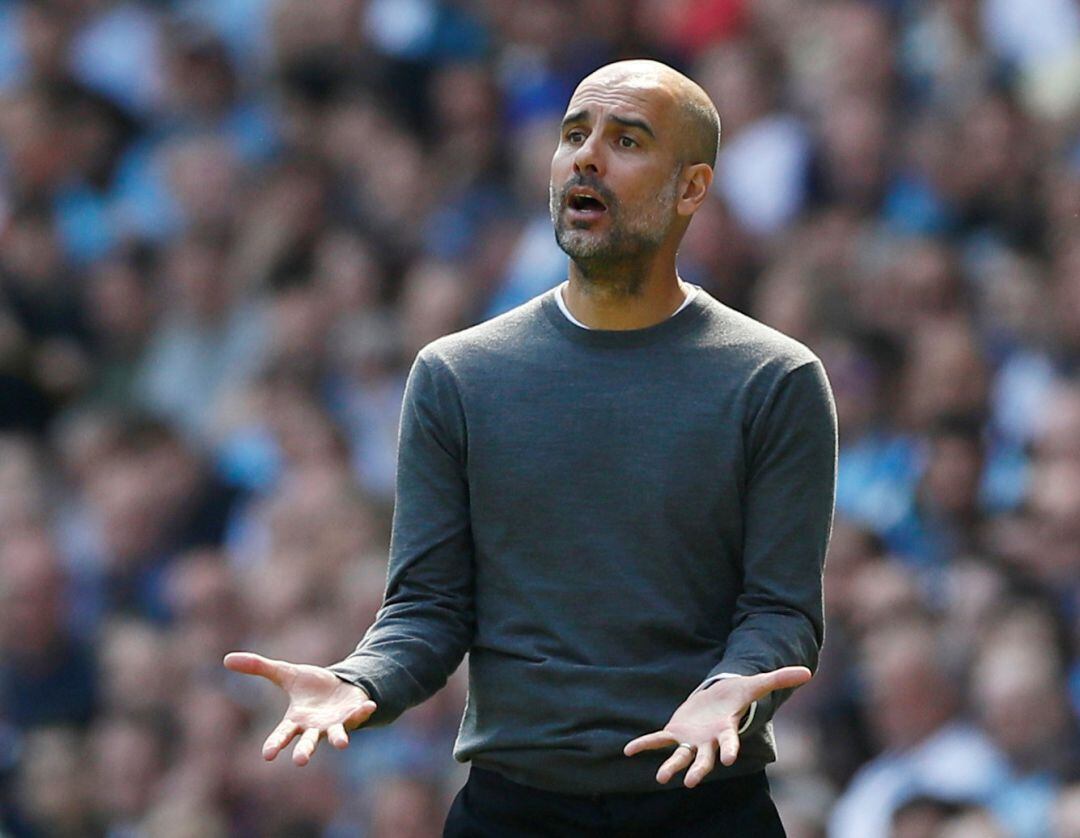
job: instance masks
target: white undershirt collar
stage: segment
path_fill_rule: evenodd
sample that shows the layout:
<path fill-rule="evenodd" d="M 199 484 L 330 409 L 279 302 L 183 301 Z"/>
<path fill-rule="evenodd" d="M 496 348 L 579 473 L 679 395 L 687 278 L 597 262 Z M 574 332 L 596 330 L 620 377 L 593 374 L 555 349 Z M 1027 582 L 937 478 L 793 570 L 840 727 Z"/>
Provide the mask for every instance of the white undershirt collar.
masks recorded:
<path fill-rule="evenodd" d="M 570 322 L 581 328 L 588 329 L 592 329 L 582 323 L 573 316 L 566 305 L 563 295 L 565 288 L 569 285 L 568 280 L 562 283 L 556 290 L 555 296 L 558 307 Z M 670 316 L 674 316 L 684 309 L 694 298 L 701 287 L 690 283 L 683 282 L 683 286 L 688 289 L 687 295 L 681 304 Z"/>

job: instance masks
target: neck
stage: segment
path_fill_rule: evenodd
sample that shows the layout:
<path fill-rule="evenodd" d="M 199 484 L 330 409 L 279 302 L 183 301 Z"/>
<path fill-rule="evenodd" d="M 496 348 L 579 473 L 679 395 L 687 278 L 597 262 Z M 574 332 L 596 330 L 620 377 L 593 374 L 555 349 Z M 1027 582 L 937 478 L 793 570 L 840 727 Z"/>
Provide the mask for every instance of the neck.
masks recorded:
<path fill-rule="evenodd" d="M 644 267 L 633 263 L 598 266 L 570 261 L 569 282 L 564 294 L 565 304 L 574 317 L 589 328 L 604 330 L 628 330 L 645 328 L 664 321 L 683 303 L 687 292 L 678 276 L 673 259 Z"/>

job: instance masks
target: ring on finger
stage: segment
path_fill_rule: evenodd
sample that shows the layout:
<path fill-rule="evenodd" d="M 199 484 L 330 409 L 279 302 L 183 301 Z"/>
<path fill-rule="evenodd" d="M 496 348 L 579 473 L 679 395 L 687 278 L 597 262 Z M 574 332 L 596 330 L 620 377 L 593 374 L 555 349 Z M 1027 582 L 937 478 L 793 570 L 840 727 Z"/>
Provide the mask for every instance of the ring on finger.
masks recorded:
<path fill-rule="evenodd" d="M 688 749 L 692 753 L 696 753 L 698 749 L 697 746 L 690 743 L 680 743 L 676 746 L 676 750 L 683 748 Z"/>

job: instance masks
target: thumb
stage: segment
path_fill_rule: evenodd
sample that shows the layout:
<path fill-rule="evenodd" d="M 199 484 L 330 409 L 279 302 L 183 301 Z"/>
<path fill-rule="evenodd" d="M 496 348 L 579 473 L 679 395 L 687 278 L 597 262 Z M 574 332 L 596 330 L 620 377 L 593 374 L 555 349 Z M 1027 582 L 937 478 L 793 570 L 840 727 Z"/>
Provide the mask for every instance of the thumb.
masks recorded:
<path fill-rule="evenodd" d="M 225 667 L 238 673 L 259 676 L 267 679 L 279 686 L 283 686 L 284 677 L 290 667 L 286 662 L 269 659 L 257 654 L 248 652 L 232 652 L 225 656 L 223 662 Z"/>
<path fill-rule="evenodd" d="M 351 730 L 360 727 L 374 713 L 377 708 L 376 703 L 369 698 L 365 698 L 363 704 L 351 711 L 345 719 L 343 723 L 346 730 Z"/>
<path fill-rule="evenodd" d="M 808 682 L 812 676 L 812 672 L 805 666 L 788 666 L 772 671 L 752 676 L 753 684 L 753 694 L 755 700 L 762 698 L 772 692 L 778 690 L 795 688 Z"/>

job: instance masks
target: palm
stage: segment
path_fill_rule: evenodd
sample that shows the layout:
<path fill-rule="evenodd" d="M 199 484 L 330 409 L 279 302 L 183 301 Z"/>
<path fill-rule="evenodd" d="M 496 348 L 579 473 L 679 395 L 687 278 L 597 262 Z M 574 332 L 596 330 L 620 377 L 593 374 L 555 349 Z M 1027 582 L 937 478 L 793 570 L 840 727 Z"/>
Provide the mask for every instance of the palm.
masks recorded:
<path fill-rule="evenodd" d="M 337 749 L 348 745 L 348 731 L 360 726 L 376 710 L 376 705 L 362 688 L 345 682 L 323 667 L 272 660 L 250 653 L 230 653 L 223 662 L 230 670 L 266 678 L 286 692 L 289 704 L 283 719 L 267 739 L 263 747 L 263 756 L 270 761 L 299 734 L 300 739 L 293 751 L 293 762 L 302 766 L 308 763 L 323 736 Z"/>
<path fill-rule="evenodd" d="M 287 676 L 283 687 L 291 700 L 284 718 L 304 729 L 315 728 L 326 730 L 333 724 L 344 723 L 351 714 L 358 710 L 367 699 L 362 690 L 343 681 L 327 670 L 320 667 L 305 665 L 296 665 L 294 674 Z"/>
<path fill-rule="evenodd" d="M 658 783 L 666 783 L 678 772 L 688 768 L 684 782 L 687 787 L 696 786 L 714 768 L 717 755 L 723 765 L 730 766 L 735 762 L 739 749 L 738 725 L 740 717 L 749 704 L 775 690 L 794 688 L 808 681 L 811 676 L 809 669 L 799 666 L 792 666 L 752 676 L 742 676 L 720 681 L 708 689 L 695 692 L 677 708 L 663 729 L 639 737 L 627 744 L 623 752 L 629 757 L 645 751 L 676 746 L 676 750 L 661 766 L 657 774 Z"/>
<path fill-rule="evenodd" d="M 663 729 L 669 733 L 679 742 L 702 742 L 710 739 L 719 739 L 722 732 L 737 729 L 739 716 L 749 700 L 744 701 L 740 698 L 719 705 L 703 693 L 697 693 L 687 699 L 675 712 Z"/>

